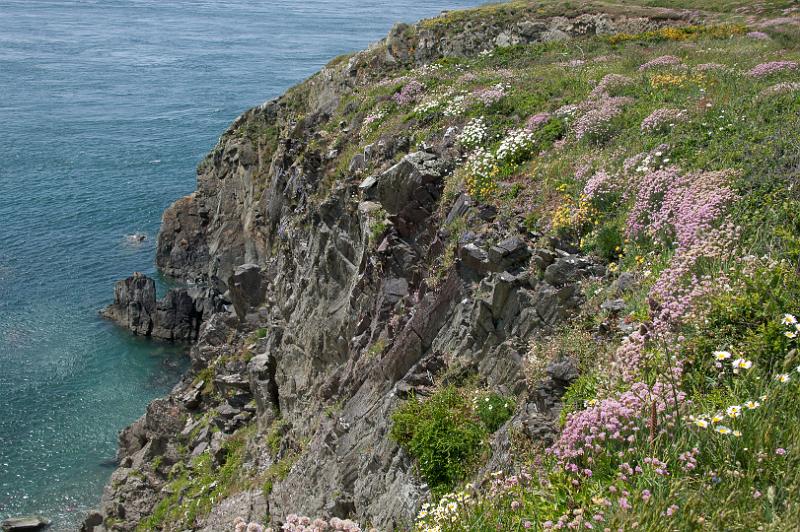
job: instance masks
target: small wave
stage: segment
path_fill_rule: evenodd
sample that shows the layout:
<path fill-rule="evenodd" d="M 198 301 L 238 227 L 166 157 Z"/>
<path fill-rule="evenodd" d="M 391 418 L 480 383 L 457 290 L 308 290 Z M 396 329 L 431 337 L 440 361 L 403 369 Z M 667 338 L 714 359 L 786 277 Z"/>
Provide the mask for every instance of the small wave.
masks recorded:
<path fill-rule="evenodd" d="M 162 162 L 161 159 L 155 159 L 148 162 L 151 164 L 160 164 Z"/>

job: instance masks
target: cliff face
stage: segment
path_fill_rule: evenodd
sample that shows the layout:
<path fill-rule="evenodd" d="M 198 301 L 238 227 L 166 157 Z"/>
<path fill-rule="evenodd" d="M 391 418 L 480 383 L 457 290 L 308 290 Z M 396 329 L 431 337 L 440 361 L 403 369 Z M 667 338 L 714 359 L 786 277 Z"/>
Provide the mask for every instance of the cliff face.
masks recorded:
<path fill-rule="evenodd" d="M 214 531 L 232 529 L 233 518 L 280 524 L 292 513 L 354 519 L 385 530 L 409 528 L 430 490 L 411 458 L 390 436 L 392 413 L 409 397 L 425 397 L 444 384 L 470 381 L 517 401 L 512 417 L 489 437 L 488 452 L 474 474 L 515 466 L 514 439 L 541 446 L 554 442 L 561 395 L 578 374 L 577 362 L 559 355 L 532 381 L 525 365 L 532 341 L 553 332 L 564 320 L 581 313 L 587 300 L 586 283 L 611 284 L 604 261 L 582 253 L 574 234 L 548 233 L 527 221 L 525 206 L 506 207 L 451 186 L 464 165 L 465 142 L 456 140 L 466 121 L 456 114 L 446 129 L 432 128 L 418 112 L 404 111 L 393 121 L 363 106 L 365 101 L 401 105 L 414 75 L 436 77 L 434 65 L 476 58 L 486 51 L 623 33 L 635 34 L 714 20 L 702 12 L 616 7 L 585 3 L 565 14 L 523 3 L 473 12 L 453 13 L 413 26 L 395 26 L 386 39 L 363 52 L 337 60 L 283 96 L 246 112 L 231 125 L 198 169 L 197 192 L 175 202 L 164 214 L 155 260 L 163 273 L 207 286 L 202 296 L 179 296 L 157 304 L 146 287 L 121 286 L 109 316 L 146 335 L 194 340 L 191 372 L 169 397 L 152 402 L 145 416 L 120 436 L 120 465 L 104 493 L 101 511 L 87 518 L 86 530 L 185 529 Z M 615 321 L 620 301 L 607 304 L 613 327 L 630 332 L 638 325 Z M 160 334 L 153 334 L 156 308 L 171 315 Z M 617 296 L 627 290 L 627 280 L 614 286 Z"/>

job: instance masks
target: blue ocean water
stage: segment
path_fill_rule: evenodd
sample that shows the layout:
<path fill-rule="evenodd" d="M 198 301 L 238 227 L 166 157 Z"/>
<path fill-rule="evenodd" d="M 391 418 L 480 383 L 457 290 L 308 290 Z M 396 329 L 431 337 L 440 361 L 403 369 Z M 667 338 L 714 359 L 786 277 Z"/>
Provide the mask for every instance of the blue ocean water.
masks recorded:
<path fill-rule="evenodd" d="M 97 310 L 110 301 L 113 282 L 137 270 L 153 275 L 154 242 L 163 209 L 173 200 L 194 190 L 194 167 L 226 127 L 239 113 L 276 95 L 311 74 L 336 54 L 363 48 L 385 34 L 393 22 L 435 15 L 441 10 L 476 5 L 480 0 L 0 0 L 0 275 L 0 517 L 36 512 L 54 519 L 56 531 L 74 529 L 88 507 L 95 505 L 111 472 L 117 432 L 142 414 L 148 401 L 169 391 L 186 365 L 180 349 L 134 338 L 97 318 Z M 142 244 L 130 244 L 125 237 L 138 231 L 149 236 Z"/>

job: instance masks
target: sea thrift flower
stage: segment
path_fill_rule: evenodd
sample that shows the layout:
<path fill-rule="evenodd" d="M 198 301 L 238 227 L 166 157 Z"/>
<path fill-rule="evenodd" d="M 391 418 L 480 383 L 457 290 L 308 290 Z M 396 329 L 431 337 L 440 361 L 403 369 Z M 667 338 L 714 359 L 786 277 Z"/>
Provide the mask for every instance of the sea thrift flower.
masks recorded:
<path fill-rule="evenodd" d="M 584 108 L 589 106 L 589 110 L 576 120 L 574 124 L 573 129 L 576 139 L 580 140 L 585 137 L 597 137 L 604 136 L 610 133 L 610 122 L 622 113 L 624 106 L 633 102 L 632 98 L 624 97 L 605 97 L 594 101 L 586 102 Z"/>
<path fill-rule="evenodd" d="M 727 68 L 726 66 L 718 63 L 706 63 L 702 64 L 695 65 L 695 70 L 699 72 L 704 72 L 723 69 Z"/>
<path fill-rule="evenodd" d="M 482 103 L 487 107 L 500 100 L 506 95 L 506 90 L 505 86 L 501 84 L 498 84 L 489 88 L 481 88 L 477 89 L 472 93 L 473 97 Z"/>
<path fill-rule="evenodd" d="M 650 115 L 643 120 L 640 127 L 641 131 L 647 133 L 652 133 L 663 129 L 668 126 L 672 127 L 677 123 L 686 121 L 687 115 L 686 110 L 681 110 L 664 108 L 653 111 Z"/>
<path fill-rule="evenodd" d="M 595 97 L 608 96 L 608 92 L 618 88 L 630 85 L 634 83 L 633 79 L 623 75 L 613 73 L 605 75 L 594 89 L 590 92 L 590 97 Z"/>
<path fill-rule="evenodd" d="M 422 94 L 424 87 L 421 83 L 415 80 L 412 80 L 405 85 L 400 91 L 393 96 L 394 101 L 401 106 L 405 106 L 415 101 Z"/>
<path fill-rule="evenodd" d="M 588 179 L 584 187 L 583 194 L 587 199 L 591 199 L 600 195 L 607 193 L 612 192 L 614 188 L 613 178 L 606 171 L 601 169 Z"/>
<path fill-rule="evenodd" d="M 788 452 L 783 448 L 778 448 L 775 450 L 775 454 L 779 456 L 783 456 Z"/>
<path fill-rule="evenodd" d="M 747 37 L 757 40 L 769 40 L 769 35 L 763 32 L 759 31 L 751 31 L 746 34 Z"/>
<path fill-rule="evenodd" d="M 640 72 L 659 67 L 666 66 L 671 66 L 681 64 L 681 60 L 674 56 L 670 55 L 666 55 L 654 59 L 643 64 L 638 69 Z"/>
<path fill-rule="evenodd" d="M 541 127 L 549 121 L 551 117 L 550 113 L 544 112 L 531 116 L 526 123 L 526 128 L 531 131 L 533 131 Z"/>
<path fill-rule="evenodd" d="M 800 91 L 800 82 L 782 82 L 767 88 L 762 91 L 758 96 L 764 97 L 775 96 L 783 94 L 787 94 L 796 92 Z"/>
<path fill-rule="evenodd" d="M 793 61 L 774 61 L 772 62 L 762 63 L 752 68 L 748 73 L 749 76 L 759 78 L 768 76 L 780 72 L 788 70 L 796 70 L 798 67 L 798 63 Z"/>

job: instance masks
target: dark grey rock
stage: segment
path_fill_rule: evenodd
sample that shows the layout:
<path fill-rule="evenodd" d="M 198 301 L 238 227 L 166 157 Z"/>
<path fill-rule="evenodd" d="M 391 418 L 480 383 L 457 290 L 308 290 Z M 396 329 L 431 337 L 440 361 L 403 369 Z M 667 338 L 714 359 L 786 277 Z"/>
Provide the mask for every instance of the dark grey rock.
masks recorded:
<path fill-rule="evenodd" d="M 626 307 L 626 302 L 622 299 L 605 300 L 601 305 L 601 309 L 605 310 L 612 313 L 617 313 L 622 312 Z"/>

